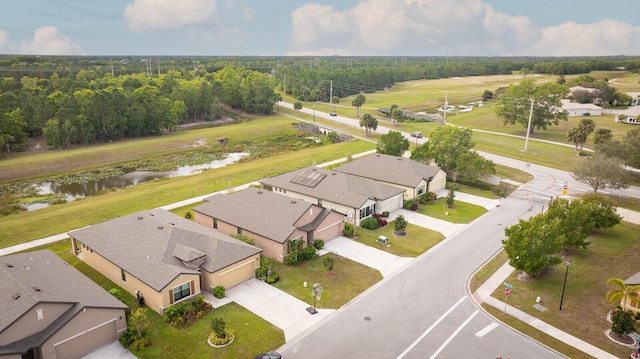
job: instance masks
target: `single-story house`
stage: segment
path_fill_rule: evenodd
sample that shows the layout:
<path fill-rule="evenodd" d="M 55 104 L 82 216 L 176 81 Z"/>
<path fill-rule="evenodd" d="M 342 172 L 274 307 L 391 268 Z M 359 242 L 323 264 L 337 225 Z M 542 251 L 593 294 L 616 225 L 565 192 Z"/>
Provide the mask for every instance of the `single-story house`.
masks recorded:
<path fill-rule="evenodd" d="M 594 104 L 583 104 L 572 102 L 569 100 L 561 100 L 562 106 L 562 110 L 567 111 L 569 117 L 586 116 L 600 116 L 604 115 L 604 109 L 601 107 Z"/>
<path fill-rule="evenodd" d="M 321 206 L 338 212 L 346 216 L 347 221 L 359 226 L 360 220 L 370 216 L 374 213 L 391 212 L 402 207 L 404 190 L 400 188 L 349 174 L 313 167 L 308 167 L 263 180 L 260 182 L 264 189 Z"/>
<path fill-rule="evenodd" d="M 153 209 L 132 214 L 69 232 L 74 255 L 80 251 L 84 261 L 124 289 L 137 296 L 139 301 L 158 313 L 163 314 L 165 308 L 175 303 L 190 299 L 204 291 L 210 291 L 219 285 L 229 288 L 255 276 L 255 271 L 259 266 L 259 256 L 261 249 L 200 225 L 192 221 L 161 209 Z"/>
<path fill-rule="evenodd" d="M 428 192 L 437 192 L 438 190 L 446 188 L 446 173 L 438 167 L 425 164 L 411 159 L 383 154 L 372 154 L 352 161 L 333 169 L 335 171 L 373 180 L 388 185 L 394 186 L 405 190 L 404 200 L 413 199 L 422 194 Z"/>
<path fill-rule="evenodd" d="M 640 313 L 640 293 L 636 293 L 631 295 L 627 299 L 627 309 L 630 310 L 636 314 Z M 640 285 L 640 271 L 624 281 L 624 284 L 628 286 L 635 286 Z M 623 306 L 624 297 L 619 305 Z"/>
<path fill-rule="evenodd" d="M 307 245 L 312 245 L 315 239 L 320 239 L 326 242 L 341 235 L 344 226 L 345 216 L 335 211 L 310 203 L 274 193 L 266 190 L 253 187 L 248 188 L 231 194 L 218 194 L 204 199 L 206 203 L 194 208 L 195 221 L 200 224 L 220 231 L 229 235 L 240 234 L 253 238 L 255 245 L 264 250 L 263 254 L 280 261 L 289 253 L 289 241 L 301 239 Z"/>
<path fill-rule="evenodd" d="M 0 304 L 2 308 L 0 312 L 0 358 L 20 359 L 25 358 L 52 359 L 69 359 L 80 358 L 101 347 L 118 339 L 127 329 L 125 311 L 128 307 L 52 252 L 47 250 L 36 251 L 0 257 Z"/>

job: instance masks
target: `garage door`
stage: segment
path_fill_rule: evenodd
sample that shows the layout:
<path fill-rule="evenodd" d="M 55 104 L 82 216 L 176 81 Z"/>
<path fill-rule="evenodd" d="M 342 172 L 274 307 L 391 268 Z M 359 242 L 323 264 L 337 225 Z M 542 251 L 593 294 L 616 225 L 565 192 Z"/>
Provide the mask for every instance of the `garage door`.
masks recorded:
<path fill-rule="evenodd" d="M 337 237 L 342 235 L 341 225 L 342 223 L 341 221 L 331 225 L 323 228 L 319 228 L 314 234 L 314 239 L 321 239 L 326 242 L 331 240 Z"/>
<path fill-rule="evenodd" d="M 253 261 L 249 261 L 224 273 L 220 275 L 220 284 L 226 288 L 229 288 L 239 284 L 251 278 L 255 278 L 255 272 L 254 268 Z"/>
<path fill-rule="evenodd" d="M 55 351 L 58 358 L 67 358 L 74 359 L 79 358 L 105 345 L 117 340 L 117 328 L 115 320 L 104 324 L 91 330 L 59 344 L 55 345 Z"/>

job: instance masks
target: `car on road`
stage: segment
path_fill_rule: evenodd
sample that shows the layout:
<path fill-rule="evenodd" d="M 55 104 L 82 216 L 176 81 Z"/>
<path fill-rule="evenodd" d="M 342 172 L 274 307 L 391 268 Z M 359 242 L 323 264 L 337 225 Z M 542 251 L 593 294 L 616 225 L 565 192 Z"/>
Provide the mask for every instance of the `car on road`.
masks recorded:
<path fill-rule="evenodd" d="M 268 352 L 260 354 L 253 359 L 282 359 L 282 355 L 280 354 L 275 351 L 268 351 Z"/>
<path fill-rule="evenodd" d="M 330 116 L 332 116 L 336 117 L 337 115 L 337 113 L 333 112 L 335 113 L 330 113 Z"/>
<path fill-rule="evenodd" d="M 410 134 L 412 137 L 421 138 L 423 137 L 423 134 L 420 132 L 413 132 Z"/>

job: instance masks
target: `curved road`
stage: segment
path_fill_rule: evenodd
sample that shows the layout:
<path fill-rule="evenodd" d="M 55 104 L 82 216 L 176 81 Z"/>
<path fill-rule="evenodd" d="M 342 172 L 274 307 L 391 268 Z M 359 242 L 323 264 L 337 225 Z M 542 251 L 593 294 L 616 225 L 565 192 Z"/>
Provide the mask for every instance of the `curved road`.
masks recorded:
<path fill-rule="evenodd" d="M 470 295 L 467 283 L 469 276 L 501 249 L 504 228 L 541 211 L 550 198 L 559 194 L 564 182 L 571 178 L 559 171 L 515 161 L 515 166 L 534 174 L 535 179 L 506 199 L 497 207 L 423 255 L 399 272 L 370 289 L 325 320 L 279 349 L 285 358 L 461 358 L 465 357 L 484 358 L 508 357 L 517 358 L 559 358 L 563 356 L 499 323 L 482 311 Z M 314 115 L 358 127 L 358 121 L 338 116 L 334 118 L 316 110 Z M 510 160 L 485 154 L 497 163 Z M 378 132 L 387 133 L 388 128 L 378 127 Z"/>

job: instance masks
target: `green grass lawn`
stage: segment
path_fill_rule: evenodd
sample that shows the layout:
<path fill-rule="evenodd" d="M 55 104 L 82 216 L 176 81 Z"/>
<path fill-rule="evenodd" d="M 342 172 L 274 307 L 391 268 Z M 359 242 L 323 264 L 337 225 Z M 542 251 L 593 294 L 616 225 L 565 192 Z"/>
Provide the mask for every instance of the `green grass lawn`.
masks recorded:
<path fill-rule="evenodd" d="M 406 236 L 398 236 L 394 234 L 394 222 L 390 222 L 386 227 L 374 230 L 369 230 L 358 227 L 355 230 L 355 235 L 359 238 L 355 239 L 359 242 L 370 246 L 393 254 L 398 256 L 409 257 L 416 257 L 425 252 L 443 240 L 444 236 L 441 233 L 410 224 L 406 227 Z M 382 235 L 387 236 L 389 243 L 388 247 L 377 242 L 378 237 Z"/>
<path fill-rule="evenodd" d="M 495 191 L 482 189 L 461 184 L 458 183 L 455 190 L 461 192 L 473 195 L 491 199 L 496 199 L 501 198 Z"/>
<path fill-rule="evenodd" d="M 509 304 L 538 318 L 556 327 L 619 357 L 629 356 L 629 349 L 613 343 L 604 334 L 605 329 L 610 329 L 611 325 L 606 319 L 606 313 L 616 306 L 605 299 L 606 292 L 614 288 L 605 282 L 610 278 L 615 277 L 625 279 L 637 272 L 638 268 L 630 263 L 637 263 L 638 255 L 640 251 L 640 226 L 624 223 L 613 228 L 605 230 L 591 237 L 592 243 L 586 250 L 574 250 L 566 254 L 573 260 L 569 270 L 562 311 L 558 311 L 566 267 L 564 262 L 548 269 L 539 278 L 527 281 L 518 280 L 516 270 L 506 281 L 513 285 L 509 299 Z M 542 304 L 549 310 L 542 312 L 532 307 L 539 295 L 542 299 Z M 504 288 L 498 288 L 492 295 L 499 300 L 504 300 Z M 504 263 L 505 257 L 498 257 L 499 263 L 489 264 L 495 268 Z M 529 334 L 530 327 L 524 325 L 523 332 Z M 483 273 L 482 277 L 489 277 Z M 566 352 L 571 357 L 575 357 Z"/>
<path fill-rule="evenodd" d="M 465 224 L 470 222 L 487 212 L 487 210 L 483 207 L 460 201 L 454 200 L 454 207 L 449 209 L 446 203 L 446 198 L 439 198 L 431 204 L 420 205 L 417 211 L 418 213 L 453 223 L 458 223 Z"/>
<path fill-rule="evenodd" d="M 331 253 L 329 253 L 321 257 L 317 257 L 294 266 L 286 266 L 278 261 L 275 266 L 275 270 L 280 276 L 280 280 L 272 285 L 284 291 L 313 306 L 313 298 L 310 293 L 313 283 L 320 283 L 323 288 L 321 300 L 316 303 L 316 308 L 338 309 L 381 280 L 382 276 L 379 271 Z M 329 273 L 325 268 L 322 260 L 327 257 L 334 258 L 334 267 Z M 308 284 L 305 288 L 304 282 Z"/>

